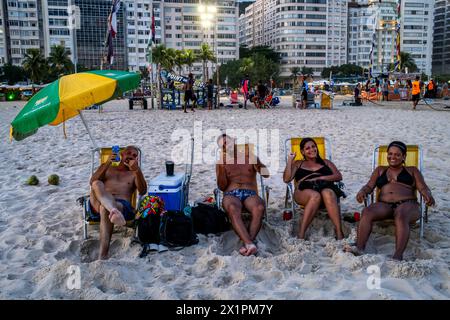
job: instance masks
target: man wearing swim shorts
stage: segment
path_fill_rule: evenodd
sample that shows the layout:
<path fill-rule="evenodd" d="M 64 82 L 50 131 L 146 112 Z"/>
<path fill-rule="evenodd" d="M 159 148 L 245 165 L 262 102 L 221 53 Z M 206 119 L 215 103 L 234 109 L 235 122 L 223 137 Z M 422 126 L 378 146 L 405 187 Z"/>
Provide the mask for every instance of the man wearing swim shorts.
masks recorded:
<path fill-rule="evenodd" d="M 100 246 L 99 259 L 107 259 L 108 255 L 109 247 L 114 225 L 124 226 L 127 220 L 133 220 L 135 213 L 131 202 L 131 198 L 136 189 L 142 195 L 147 192 L 147 184 L 138 163 L 138 151 L 136 147 L 132 146 L 127 146 L 121 153 L 121 159 L 118 166 L 111 166 L 112 162 L 117 154 L 112 154 L 108 160 L 98 168 L 91 178 L 90 182 L 91 186 L 90 203 L 91 208 L 94 214 L 100 214 Z"/>
<path fill-rule="evenodd" d="M 261 227 L 265 209 L 263 200 L 257 194 L 257 187 L 256 174 L 259 173 L 265 178 L 269 177 L 269 172 L 266 166 L 247 148 L 238 149 L 235 139 L 224 134 L 219 137 L 218 142 L 221 152 L 221 156 L 216 166 L 217 183 L 220 190 L 224 191 L 224 195 L 222 205 L 230 218 L 234 230 L 243 242 L 243 245 L 238 252 L 242 255 L 247 256 L 253 255 L 257 253 L 257 248 L 254 241 Z M 251 215 L 251 220 L 248 230 L 245 226 L 241 214 L 244 206 Z"/>

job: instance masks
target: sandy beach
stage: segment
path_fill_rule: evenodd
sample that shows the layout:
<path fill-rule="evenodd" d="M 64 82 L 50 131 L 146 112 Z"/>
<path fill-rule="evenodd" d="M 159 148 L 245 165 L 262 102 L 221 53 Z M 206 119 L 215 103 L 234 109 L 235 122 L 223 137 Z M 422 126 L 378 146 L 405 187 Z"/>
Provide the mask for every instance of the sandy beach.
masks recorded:
<path fill-rule="evenodd" d="M 0 163 L 0 299 L 281 299 L 450 299 L 450 178 L 450 112 L 434 111 L 422 105 L 414 112 L 410 102 L 366 104 L 362 107 L 341 106 L 337 99 L 333 110 L 294 110 L 289 97 L 283 97 L 281 106 L 271 110 L 241 109 L 199 110 L 185 114 L 179 110 L 128 110 L 127 100 L 115 100 L 104 105 L 104 111 L 88 110 L 84 113 L 99 146 L 135 144 L 143 151 L 143 172 L 148 181 L 164 171 L 164 162 L 172 157 L 173 138 L 180 129 L 192 134 L 201 124 L 202 130 L 253 129 L 260 133 L 264 129 L 278 139 L 279 152 L 267 159 L 273 164 L 272 176 L 264 182 L 271 187 L 267 218 L 258 237 L 259 256 L 245 257 L 238 254 L 239 240 L 232 230 L 216 237 L 199 235 L 199 244 L 178 251 L 150 254 L 145 258 L 139 258 L 140 246 L 131 244 L 133 230 L 119 228 L 112 238 L 109 261 L 98 261 L 98 228 L 91 229 L 89 240 L 83 240 L 81 215 L 83 210 L 75 201 L 89 191 L 91 143 L 79 116 L 66 122 L 67 140 L 61 127 L 44 126 L 34 135 L 20 142 L 9 142 L 9 125 L 25 102 L 0 102 L 0 151 L 3 159 Z M 412 230 L 404 261 L 398 262 L 390 258 L 394 250 L 394 225 L 375 226 L 365 255 L 357 257 L 342 251 L 344 244 L 355 240 L 356 224 L 344 222 L 345 240 L 336 242 L 331 221 L 323 215 L 317 216 L 308 231 L 306 241 L 296 239 L 298 213 L 289 222 L 282 219 L 285 191 L 282 175 L 284 168 L 284 140 L 293 136 L 325 136 L 331 141 L 333 161 L 342 173 L 348 197 L 341 202 L 343 215 L 363 210 L 355 198 L 357 192 L 367 181 L 371 172 L 372 152 L 376 145 L 398 140 L 423 146 L 425 179 L 438 203 L 430 212 L 424 238 L 420 242 L 418 229 Z M 194 165 L 190 188 L 190 201 L 211 195 L 216 185 L 214 164 L 198 161 Z M 370 266 L 378 266 L 380 271 L 380 289 L 374 289 L 367 285 Z M 69 277 L 74 267 L 80 270 L 81 284 L 79 289 L 70 288 Z M 62 179 L 59 186 L 48 185 L 47 177 L 55 172 Z M 37 187 L 24 184 L 30 175 L 36 175 L 41 182 Z M 196 143 L 196 158 L 208 144 L 205 139 Z M 176 172 L 184 169 L 177 161 Z"/>

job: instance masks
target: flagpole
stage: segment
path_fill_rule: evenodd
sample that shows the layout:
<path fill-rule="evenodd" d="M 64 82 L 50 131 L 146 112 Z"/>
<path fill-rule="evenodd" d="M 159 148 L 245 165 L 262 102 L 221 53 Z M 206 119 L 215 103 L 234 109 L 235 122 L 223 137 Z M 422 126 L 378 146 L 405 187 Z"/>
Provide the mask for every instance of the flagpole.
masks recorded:
<path fill-rule="evenodd" d="M 105 60 L 105 56 L 107 56 L 107 53 L 105 54 L 107 46 L 109 45 L 109 38 L 110 36 L 112 37 L 112 35 L 110 35 L 110 30 L 111 26 L 109 19 L 111 18 L 112 13 L 115 6 L 115 0 L 112 0 L 112 2 L 110 10 L 108 17 L 108 21 L 105 39 L 104 43 L 103 50 L 101 57 L 101 62 L 100 69 L 103 70 L 103 65 Z M 111 46 L 112 44 L 112 39 L 111 40 Z M 119 0 L 119 2 L 120 4 L 120 0 Z"/>

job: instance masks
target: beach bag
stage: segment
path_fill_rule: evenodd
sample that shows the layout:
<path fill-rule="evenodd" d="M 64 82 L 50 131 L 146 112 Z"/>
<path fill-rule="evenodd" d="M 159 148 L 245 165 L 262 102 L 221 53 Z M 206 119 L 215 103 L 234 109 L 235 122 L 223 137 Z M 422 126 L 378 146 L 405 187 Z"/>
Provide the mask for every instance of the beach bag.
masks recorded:
<path fill-rule="evenodd" d="M 137 212 L 135 218 L 137 230 L 137 235 L 140 242 L 143 245 L 152 243 L 159 244 L 160 240 L 160 234 L 159 230 L 160 226 L 161 215 L 164 215 L 165 211 L 164 206 L 164 201 L 160 197 L 156 196 L 150 196 L 146 195 L 148 196 L 143 197 L 139 203 Z"/>
<path fill-rule="evenodd" d="M 194 231 L 193 224 L 191 217 L 180 211 L 168 211 L 161 217 L 160 226 L 160 243 L 168 247 L 184 247 L 193 245 L 198 243 L 198 239 Z"/>
<path fill-rule="evenodd" d="M 228 217 L 224 211 L 220 210 L 215 206 L 208 204 L 199 203 L 197 206 L 192 208 L 192 212 L 191 214 L 193 222 L 194 230 L 196 233 L 205 234 L 216 234 L 230 230 L 231 225 Z"/>

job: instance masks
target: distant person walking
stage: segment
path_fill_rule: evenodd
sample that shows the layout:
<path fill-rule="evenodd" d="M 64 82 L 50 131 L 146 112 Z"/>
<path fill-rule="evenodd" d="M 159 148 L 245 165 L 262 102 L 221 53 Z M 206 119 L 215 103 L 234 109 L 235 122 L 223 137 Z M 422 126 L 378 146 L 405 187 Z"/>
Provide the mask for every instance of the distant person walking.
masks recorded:
<path fill-rule="evenodd" d="M 214 87 L 213 80 L 211 79 L 210 78 L 207 87 L 207 100 L 208 110 L 212 110 L 213 97 Z"/>
<path fill-rule="evenodd" d="M 418 103 L 420 99 L 421 88 L 420 77 L 418 76 L 416 76 L 415 81 L 412 82 L 412 94 L 413 110 L 415 110 Z"/>
<path fill-rule="evenodd" d="M 186 109 L 189 102 L 190 101 L 192 101 L 191 108 L 192 112 L 195 112 L 194 108 L 197 102 L 197 99 L 195 95 L 193 87 L 194 85 L 193 73 L 189 73 L 187 82 L 184 85 L 185 96 L 184 97 L 184 112 L 187 113 Z"/>
<path fill-rule="evenodd" d="M 250 86 L 249 79 L 249 75 L 247 74 L 243 80 L 241 82 L 241 87 L 244 98 L 244 109 L 247 109 L 247 101 L 249 98 L 249 90 Z"/>

